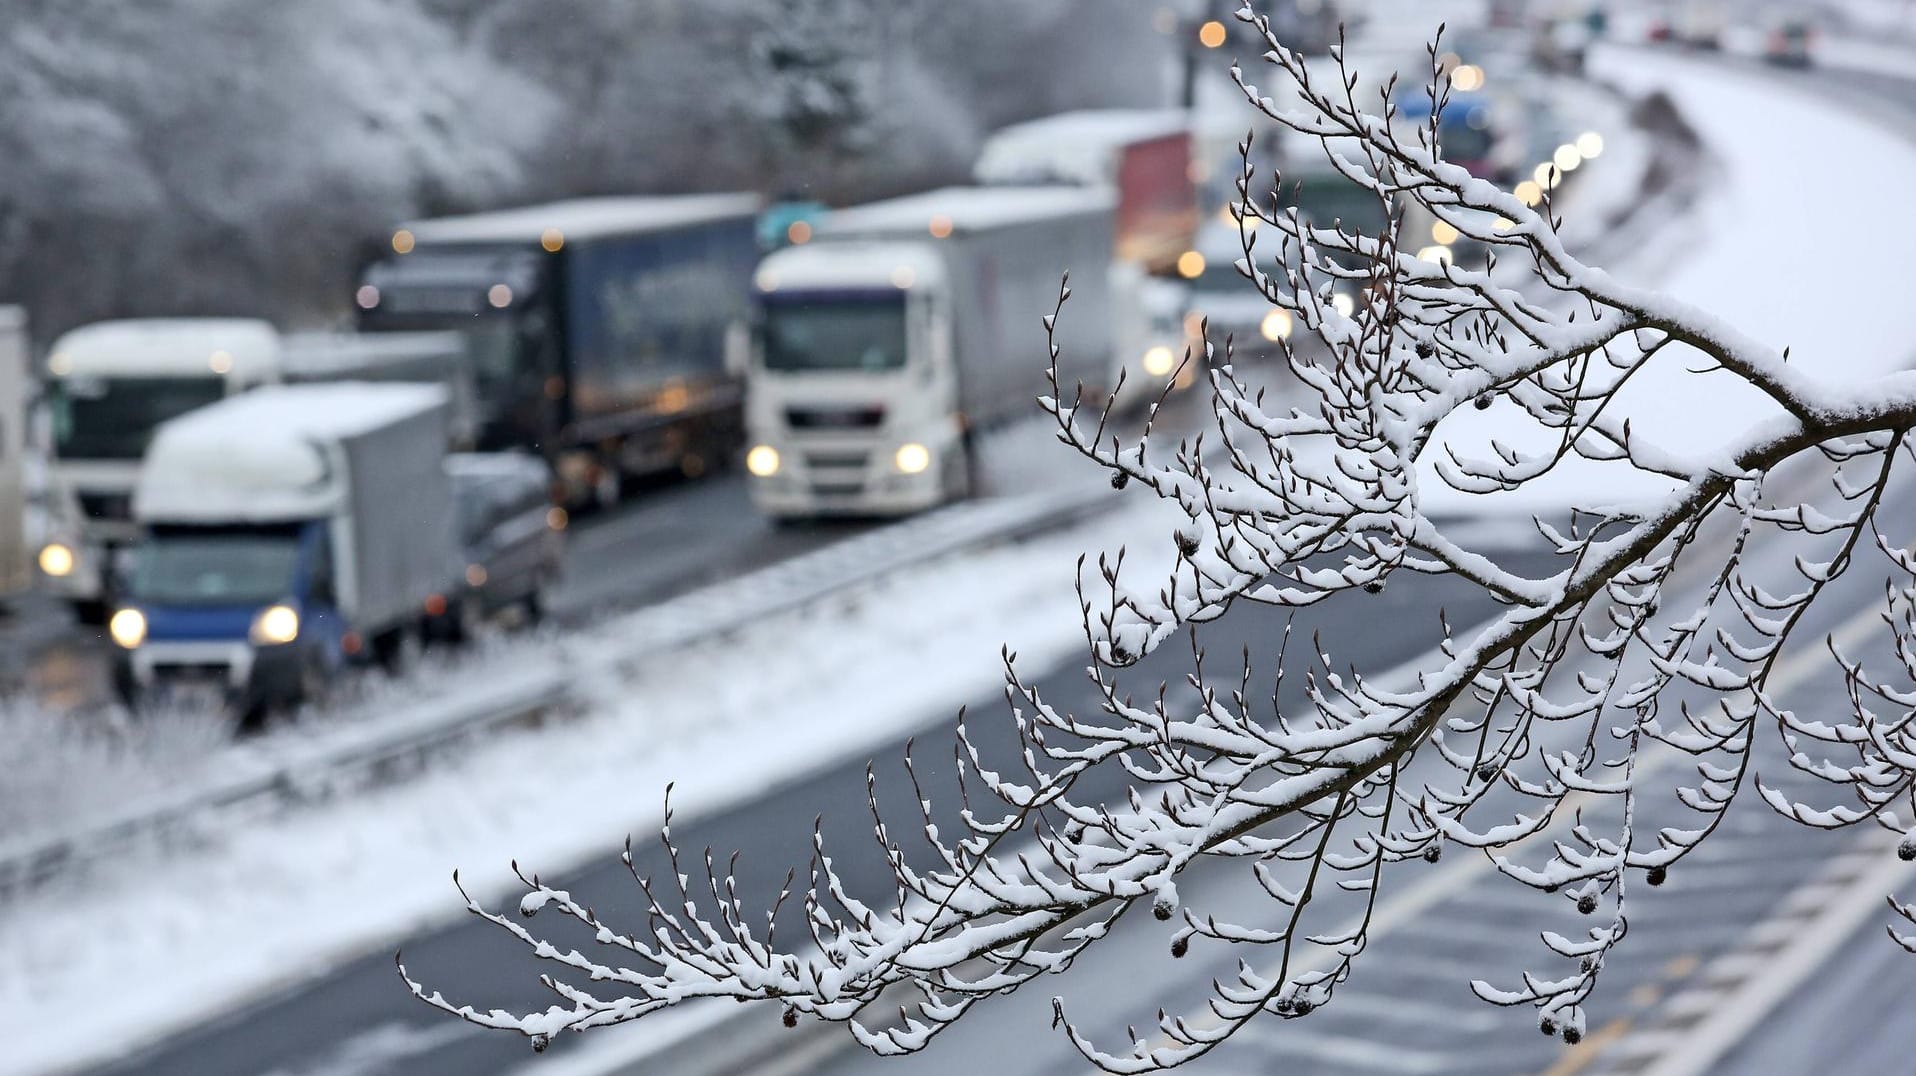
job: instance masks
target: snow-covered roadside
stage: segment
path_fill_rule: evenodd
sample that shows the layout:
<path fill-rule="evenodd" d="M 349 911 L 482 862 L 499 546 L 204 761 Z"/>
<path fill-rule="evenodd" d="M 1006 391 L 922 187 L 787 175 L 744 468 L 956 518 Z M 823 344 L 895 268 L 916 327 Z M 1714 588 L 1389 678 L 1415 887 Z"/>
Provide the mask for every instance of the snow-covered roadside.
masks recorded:
<path fill-rule="evenodd" d="M 1834 111 L 1824 100 L 1781 80 L 1649 51 L 1608 49 L 1593 56 L 1594 73 L 1635 93 L 1665 90 L 1724 168 L 1702 200 L 1697 238 L 1676 261 L 1636 258 L 1611 267 L 1618 277 L 1661 288 L 1760 339 L 1791 348 L 1791 359 L 1840 384 L 1906 367 L 1916 344 L 1894 296 L 1916 284 L 1916 218 L 1895 211 L 1916 168 L 1916 147 L 1873 123 Z M 1696 353 L 1673 348 L 1657 358 L 1617 399 L 1611 414 L 1629 416 L 1636 433 L 1680 453 L 1701 451 L 1774 411 L 1774 405 L 1728 375 L 1692 373 Z M 1428 461 L 1419 478 L 1427 509 L 1463 514 L 1556 512 L 1573 504 L 1608 503 L 1661 493 L 1669 484 L 1623 466 L 1572 459 L 1549 476 L 1518 491 L 1478 498 L 1443 487 Z M 1548 435 L 1504 402 L 1487 411 L 1459 413 L 1443 434 L 1466 455 L 1485 459 L 1490 438 L 1534 451 Z"/>
<path fill-rule="evenodd" d="M 593 686 L 604 707 L 575 722 L 501 736 L 467 757 L 411 782 L 231 832 L 200 848 L 128 855 L 79 878 L 59 882 L 6 905 L 0 940 L 0 1073 L 55 1070 L 107 1056 L 337 960 L 377 947 L 458 912 L 446 874 L 457 865 L 482 892 L 506 885 L 505 863 L 514 856 L 548 874 L 615 852 L 625 833 L 656 826 L 664 784 L 676 779 L 675 808 L 690 815 L 747 800 L 771 786 L 948 717 L 955 701 L 988 695 L 997 684 L 999 646 L 1010 643 L 1036 668 L 1058 662 L 1081 643 L 1070 569 L 1078 553 L 1129 544 L 1132 558 L 1170 555 L 1167 518 L 1159 504 L 1139 503 L 1084 526 L 1028 543 L 959 556 L 843 593 L 818 611 L 773 617 L 722 645 L 638 661 L 630 676 Z"/>

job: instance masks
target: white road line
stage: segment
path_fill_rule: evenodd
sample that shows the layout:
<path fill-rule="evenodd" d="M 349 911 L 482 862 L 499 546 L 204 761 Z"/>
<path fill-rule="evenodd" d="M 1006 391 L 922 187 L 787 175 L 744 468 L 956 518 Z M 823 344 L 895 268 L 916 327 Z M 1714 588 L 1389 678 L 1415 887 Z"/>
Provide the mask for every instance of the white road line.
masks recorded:
<path fill-rule="evenodd" d="M 1819 920 L 1805 926 L 1781 952 L 1763 960 L 1763 973 L 1750 977 L 1739 990 L 1725 996 L 1712 1016 L 1674 1041 L 1674 1049 L 1644 1071 L 1644 1076 L 1701 1076 L 1770 1014 L 1783 999 L 1817 971 L 1857 928 L 1882 909 L 1885 896 L 1908 882 L 1916 867 L 1895 857 L 1886 841 L 1877 867 L 1853 883 Z"/>

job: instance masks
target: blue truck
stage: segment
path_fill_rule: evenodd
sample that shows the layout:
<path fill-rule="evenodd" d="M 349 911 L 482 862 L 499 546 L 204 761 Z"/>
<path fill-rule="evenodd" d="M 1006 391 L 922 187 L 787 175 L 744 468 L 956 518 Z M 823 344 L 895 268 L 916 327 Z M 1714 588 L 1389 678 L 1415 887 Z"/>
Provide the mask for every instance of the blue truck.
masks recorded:
<path fill-rule="evenodd" d="M 460 329 L 469 336 L 478 404 L 478 450 L 530 450 L 546 457 L 570 501 L 615 502 L 626 477 L 674 469 L 695 475 L 735 454 L 741 435 L 742 372 L 749 345 L 751 279 L 760 251 L 756 230 L 761 199 L 751 193 L 578 199 L 488 213 L 407 222 L 393 233 L 387 252 L 364 269 L 356 297 L 361 331 Z"/>
<path fill-rule="evenodd" d="M 107 624 L 117 651 L 115 685 L 129 704 L 186 692 L 217 695 L 245 716 L 310 700 L 345 664 L 366 659 L 400 665 L 445 613 L 458 565 L 449 479 L 445 470 L 447 406 L 439 385 L 346 383 L 264 387 L 201 408 L 160 425 L 141 465 L 131 507 L 141 535 L 120 600 Z"/>

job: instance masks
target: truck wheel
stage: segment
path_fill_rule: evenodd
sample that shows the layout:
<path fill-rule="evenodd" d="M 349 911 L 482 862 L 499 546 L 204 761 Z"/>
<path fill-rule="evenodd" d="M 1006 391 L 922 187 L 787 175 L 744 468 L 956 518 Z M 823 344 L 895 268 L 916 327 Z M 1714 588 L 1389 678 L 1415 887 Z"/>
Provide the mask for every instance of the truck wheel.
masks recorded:
<path fill-rule="evenodd" d="M 396 677 L 405 675 L 409 670 L 418 664 L 423 628 L 416 626 L 404 626 L 390 630 L 374 640 L 374 658 L 387 674 Z"/>
<path fill-rule="evenodd" d="M 948 453 L 945 465 L 944 486 L 945 500 L 950 501 L 962 500 L 971 497 L 974 489 L 974 463 L 976 452 L 973 440 L 967 433 L 956 451 Z"/>
<path fill-rule="evenodd" d="M 122 703 L 129 712 L 137 716 L 141 710 L 144 702 L 143 694 L 130 669 L 124 667 L 122 663 L 115 662 L 111 677 L 111 684 L 114 696 Z"/>
<path fill-rule="evenodd" d="M 451 643 L 461 646 L 471 643 L 478 635 L 484 620 L 484 613 L 481 596 L 475 592 L 468 591 L 459 600 L 448 621 L 446 635 Z"/>
<path fill-rule="evenodd" d="M 601 511 L 609 511 L 615 509 L 622 499 L 622 474 L 615 465 L 601 467 L 593 485 L 593 504 Z"/>
<path fill-rule="evenodd" d="M 537 625 L 543 623 L 550 614 L 552 609 L 551 594 L 553 583 L 553 574 L 549 572 L 540 572 L 532 589 L 524 599 L 523 608 L 525 622 L 529 625 Z"/>

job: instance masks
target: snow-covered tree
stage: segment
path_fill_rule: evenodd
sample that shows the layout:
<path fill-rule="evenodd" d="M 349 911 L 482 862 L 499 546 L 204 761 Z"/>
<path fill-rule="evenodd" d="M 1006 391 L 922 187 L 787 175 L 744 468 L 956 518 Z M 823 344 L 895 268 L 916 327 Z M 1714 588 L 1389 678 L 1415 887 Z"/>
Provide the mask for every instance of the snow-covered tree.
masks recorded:
<path fill-rule="evenodd" d="M 1165 499 L 1182 512 L 1170 573 L 1136 581 L 1118 557 L 1081 571 L 1082 612 L 1101 706 L 1087 714 L 1057 708 L 1006 656 L 1007 689 L 1025 773 L 989 767 L 959 723 L 962 829 L 940 828 L 922 794 L 904 817 L 884 817 L 873 794 L 874 835 L 896 878 L 888 903 L 849 891 L 820 837 L 806 882 L 781 894 L 803 921 L 797 941 L 771 931 L 779 910 L 746 907 L 727 865 L 673 849 L 670 875 L 637 878 L 647 914 L 619 924 L 533 877 L 512 914 L 467 904 L 551 965 L 555 1007 L 519 1013 L 470 1008 L 408 978 L 421 999 L 475 1023 L 532 1037 L 622 1023 L 698 997 L 770 1002 L 794 1020 L 838 1021 L 877 1054 L 913 1052 L 984 999 L 1064 968 L 1134 911 L 1168 920 L 1172 958 L 1201 946 L 1275 954 L 1219 981 L 1196 1013 L 1162 1015 L 1150 1038 L 1112 1045 L 1089 1040 L 1058 1000 L 1059 1023 L 1088 1060 L 1113 1073 L 1167 1068 L 1205 1054 L 1255 1018 L 1298 1019 L 1333 1005 L 1364 950 L 1386 868 L 1453 849 L 1487 855 L 1509 880 L 1587 916 L 1583 931 L 1542 935 L 1538 968 L 1517 981 L 1474 984 L 1489 1003 L 1536 1006 L 1544 1030 L 1581 1038 L 1585 1008 L 1642 892 L 1679 869 L 1745 791 L 1810 826 L 1911 825 L 1916 811 L 1916 555 L 1876 519 L 1902 458 L 1916 454 L 1916 374 L 1838 387 L 1701 311 L 1585 264 L 1562 241 L 1548 196 L 1533 205 L 1441 158 L 1434 121 L 1403 123 L 1384 94 L 1360 95 L 1354 73 L 1321 74 L 1247 9 L 1237 15 L 1269 46 L 1261 74 L 1232 70 L 1253 109 L 1317 146 L 1393 223 L 1375 235 L 1307 221 L 1246 164 L 1236 192 L 1245 277 L 1299 329 L 1284 357 L 1295 385 L 1267 397 L 1222 342 L 1201 354 L 1213 401 L 1208 433 L 1175 443 L 1113 435 L 1100 408 L 1063 386 L 1043 403 L 1065 444 L 1104 467 L 1113 485 Z M 1283 664 L 1302 701 L 1252 683 L 1254 661 L 1225 669 L 1195 653 L 1185 693 L 1127 680 L 1140 657 L 1247 603 L 1281 609 L 1364 599 L 1403 573 L 1447 575 L 1485 594 L 1500 612 L 1478 627 L 1445 626 L 1415 676 L 1385 683 L 1316 648 Z M 1535 523 L 1554 560 L 1548 572 L 1521 573 L 1449 536 L 1427 506 L 1437 486 L 1487 498 L 1601 470 L 1632 476 L 1641 495 L 1590 498 L 1577 511 Z M 1701 452 L 1657 444 L 1619 410 L 1634 385 L 1672 362 L 1689 365 L 1759 416 L 1743 431 Z M 1878 646 L 1856 651 L 1799 629 L 1808 611 L 1866 555 L 1889 577 Z M 1237 862 L 1269 899 L 1266 916 L 1229 920 L 1179 899 L 1181 875 L 1218 860 Z M 1412 203 L 1492 251 L 1481 269 L 1421 257 L 1400 224 Z M 1779 662 L 1823 650 L 1847 691 L 1800 715 L 1780 697 Z M 1773 763 L 1822 782 L 1830 797 L 1812 804 L 1754 776 L 1756 752 L 1781 742 Z M 1131 790 L 1115 802 L 1078 793 L 1084 774 L 1116 768 Z M 1318 914 L 1333 889 L 1361 895 L 1354 922 Z M 1506 429 L 1472 452 L 1469 424 L 1495 415 Z M 1433 47 L 1432 117 L 1450 91 Z M 1049 332 L 1070 332 L 1068 288 Z"/>

